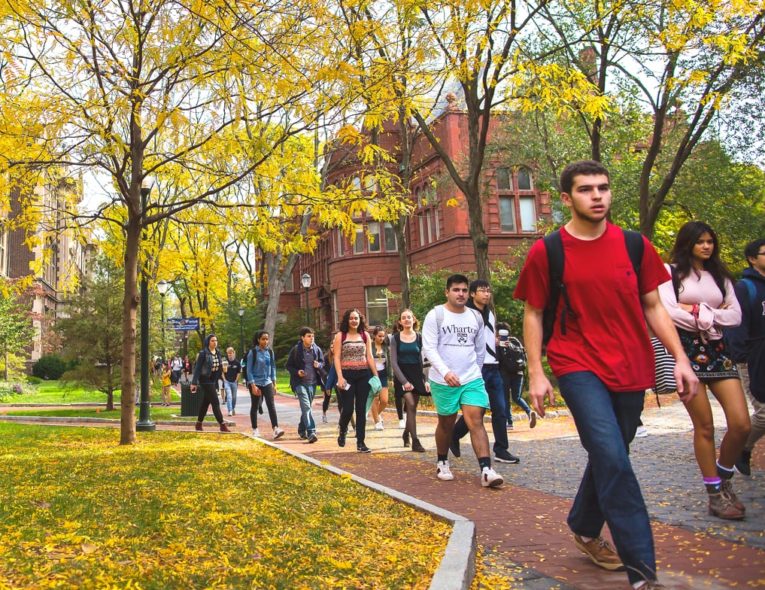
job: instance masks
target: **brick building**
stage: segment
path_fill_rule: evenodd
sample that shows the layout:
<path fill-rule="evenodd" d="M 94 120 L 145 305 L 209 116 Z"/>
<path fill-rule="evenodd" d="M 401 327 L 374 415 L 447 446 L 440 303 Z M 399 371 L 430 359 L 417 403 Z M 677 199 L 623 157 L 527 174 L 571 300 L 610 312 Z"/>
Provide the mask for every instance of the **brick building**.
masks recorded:
<path fill-rule="evenodd" d="M 56 320 L 66 313 L 66 294 L 89 268 L 88 260 L 92 255 L 92 247 L 83 246 L 74 238 L 73 231 L 65 227 L 63 211 L 73 203 L 79 203 L 82 197 L 82 182 L 65 176 L 34 188 L 39 215 L 38 236 L 46 236 L 30 243 L 25 229 L 20 228 L 10 229 L 0 219 L 0 276 L 12 280 L 33 279 L 23 297 L 28 303 L 35 335 L 30 343 L 28 365 L 32 364 L 45 354 L 57 351 L 58 341 L 53 330 Z M 15 220 L 22 212 L 20 188 L 16 187 L 11 190 L 8 220 Z"/>
<path fill-rule="evenodd" d="M 350 241 L 337 229 L 327 229 L 314 253 L 302 257 L 296 267 L 290 301 L 299 293 L 300 307 L 305 308 L 306 294 L 300 291 L 300 276 L 308 272 L 312 280 L 307 295 L 313 323 L 317 329 L 330 330 L 336 327 L 346 309 L 356 307 L 364 311 L 371 324 L 387 324 L 397 302 L 387 299 L 386 292 L 400 293 L 399 255 L 395 232 L 392 224 L 359 217 L 354 241 Z M 475 259 L 469 228 L 468 210 L 464 198 L 452 182 L 442 162 L 425 137 L 421 135 L 413 150 L 413 179 L 410 186 L 412 199 L 416 206 L 407 224 L 407 255 L 412 268 L 422 265 L 435 270 L 444 269 L 475 273 Z M 484 191 L 483 224 L 489 239 L 489 259 L 507 258 L 508 248 L 529 237 L 538 237 L 537 220 L 551 217 L 550 195 L 535 188 L 532 170 L 509 156 L 505 157 L 492 156 L 484 166 Z M 434 132 L 453 161 L 460 161 L 467 153 L 467 117 L 457 106 L 455 96 L 451 95 L 447 106 L 434 123 Z M 334 156 L 341 164 L 333 168 L 329 181 L 334 184 L 351 182 L 360 188 L 360 163 L 346 153 Z M 381 145 L 394 154 L 398 138 L 398 129 L 393 125 L 385 128 L 379 139 Z M 457 206 L 446 205 L 450 199 L 457 199 Z"/>

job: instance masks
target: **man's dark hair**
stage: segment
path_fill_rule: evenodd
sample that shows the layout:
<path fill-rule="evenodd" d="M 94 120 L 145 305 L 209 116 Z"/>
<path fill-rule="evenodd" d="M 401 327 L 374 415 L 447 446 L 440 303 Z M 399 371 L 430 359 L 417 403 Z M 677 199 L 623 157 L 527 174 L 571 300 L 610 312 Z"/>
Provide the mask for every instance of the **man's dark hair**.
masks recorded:
<path fill-rule="evenodd" d="M 465 275 L 459 274 L 453 274 L 447 278 L 446 285 L 446 289 L 449 290 L 452 285 L 457 284 L 464 284 L 469 285 L 469 279 Z"/>
<path fill-rule="evenodd" d="M 299 334 L 300 338 L 301 338 L 307 334 L 314 334 L 314 330 L 308 326 L 304 326 L 299 330 Z"/>
<path fill-rule="evenodd" d="M 604 175 L 610 179 L 610 174 L 603 164 L 594 160 L 581 160 L 569 164 L 562 172 L 560 178 L 560 190 L 564 193 L 570 194 L 573 187 L 575 177 L 581 175 L 589 176 L 594 175 Z"/>
<path fill-rule="evenodd" d="M 490 288 L 489 282 L 483 279 L 476 279 L 470 283 L 469 288 L 469 293 L 472 294 L 476 293 L 479 288 Z"/>
<path fill-rule="evenodd" d="M 751 261 L 750 263 L 748 258 L 756 258 L 759 253 L 761 248 L 765 245 L 765 238 L 761 238 L 750 242 L 747 244 L 744 250 L 744 254 L 750 267 L 752 267 Z"/>

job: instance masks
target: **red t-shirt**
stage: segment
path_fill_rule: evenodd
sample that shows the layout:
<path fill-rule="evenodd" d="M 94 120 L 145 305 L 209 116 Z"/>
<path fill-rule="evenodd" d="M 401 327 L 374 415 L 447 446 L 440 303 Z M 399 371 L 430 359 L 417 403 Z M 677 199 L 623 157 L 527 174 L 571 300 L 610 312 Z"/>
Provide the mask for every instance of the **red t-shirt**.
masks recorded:
<path fill-rule="evenodd" d="M 626 248 L 623 231 L 609 222 L 603 235 L 592 241 L 577 239 L 562 228 L 561 233 L 564 255 L 564 280 L 574 317 L 567 317 L 565 336 L 560 333 L 560 314 L 564 299 L 560 296 L 553 333 L 547 347 L 547 357 L 554 374 L 558 376 L 577 371 L 591 371 L 612 391 L 639 391 L 654 386 L 654 359 L 639 294 L 649 293 L 670 278 L 653 246 L 644 236 L 644 249 L 638 283 Z M 544 309 L 549 299 L 549 270 L 544 242 L 540 239 L 531 248 L 514 293 L 516 299 L 524 300 L 536 309 Z"/>

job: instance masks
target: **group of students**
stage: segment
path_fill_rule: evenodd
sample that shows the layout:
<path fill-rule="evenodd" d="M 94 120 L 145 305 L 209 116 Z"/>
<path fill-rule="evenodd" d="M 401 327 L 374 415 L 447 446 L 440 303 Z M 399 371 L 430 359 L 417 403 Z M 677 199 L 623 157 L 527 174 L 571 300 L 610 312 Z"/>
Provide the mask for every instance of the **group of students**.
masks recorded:
<path fill-rule="evenodd" d="M 533 245 L 524 264 L 514 296 L 524 302 L 523 340 L 526 348 L 532 425 L 545 414 L 545 399 L 554 404 L 554 391 L 542 364 L 543 350 L 589 458 L 568 518 L 575 545 L 597 565 L 609 570 L 625 570 L 633 588 L 645 590 L 663 587 L 657 580 L 655 549 L 647 510 L 628 453 L 639 424 L 646 390 L 655 386 L 655 361 L 650 339 L 654 335 L 673 359 L 677 393 L 687 410 L 694 428 L 693 447 L 707 494 L 709 514 L 725 519 L 743 519 L 747 511 L 733 490 L 734 467 L 747 474 L 752 447 L 765 431 L 765 239 L 750 243 L 745 252 L 749 268 L 737 286 L 719 256 L 720 246 L 714 229 L 700 221 L 687 222 L 679 231 L 667 266 L 647 239 L 608 222 L 611 199 L 609 172 L 599 162 L 587 160 L 568 164 L 560 178 L 562 200 L 572 218 L 563 228 Z M 422 452 L 417 433 L 416 410 L 420 396 L 431 395 L 438 415 L 436 477 L 443 481 L 453 480 L 447 453 L 459 456 L 459 438 L 469 431 L 483 487 L 501 487 L 504 478 L 493 469 L 483 415 L 491 407 L 496 461 L 518 462 L 506 448 L 507 405 L 501 367 L 507 327 L 497 324 L 489 305 L 491 290 L 487 283 L 452 274 L 446 282 L 445 303 L 428 312 L 419 335 L 417 320 L 409 309 L 402 312 L 388 341 L 389 359 L 385 358 L 385 334 L 369 336 L 363 314 L 354 308 L 345 313 L 327 359 L 313 341 L 313 332 L 305 327 L 288 360 L 292 388 L 301 400 L 301 431 L 310 443 L 317 439 L 310 406 L 317 386 L 336 387 L 341 411 L 337 444 L 344 447 L 354 412 L 357 450 L 366 453 L 365 430 L 369 396 L 383 389 L 388 367 L 392 369 L 396 397 L 403 400 L 406 414 L 403 442 Z M 275 388 L 275 366 L 266 340 L 254 359 L 265 378 L 255 378 L 248 359 L 248 383 Z M 204 386 L 220 368 L 205 344 L 195 366 L 193 382 Z M 707 388 L 723 407 L 728 427 L 716 452 L 713 419 Z M 750 419 L 739 373 L 748 368 L 748 389 L 755 411 Z M 617 549 L 600 535 L 607 522 Z M 376 420 L 387 400 L 379 397 Z M 523 368 L 513 367 L 515 377 L 522 378 Z M 423 357 L 431 364 L 426 379 Z"/>

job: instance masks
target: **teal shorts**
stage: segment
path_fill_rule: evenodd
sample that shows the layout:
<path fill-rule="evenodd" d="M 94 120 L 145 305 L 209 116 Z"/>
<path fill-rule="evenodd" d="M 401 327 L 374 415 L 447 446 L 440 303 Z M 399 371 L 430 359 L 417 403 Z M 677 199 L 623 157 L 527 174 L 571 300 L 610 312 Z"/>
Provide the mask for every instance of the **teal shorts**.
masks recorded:
<path fill-rule="evenodd" d="M 462 405 L 466 405 L 480 407 L 489 409 L 489 398 L 485 388 L 484 380 L 481 377 L 466 384 L 454 387 L 430 381 L 431 393 L 433 401 L 438 415 L 445 416 L 457 414 Z"/>

